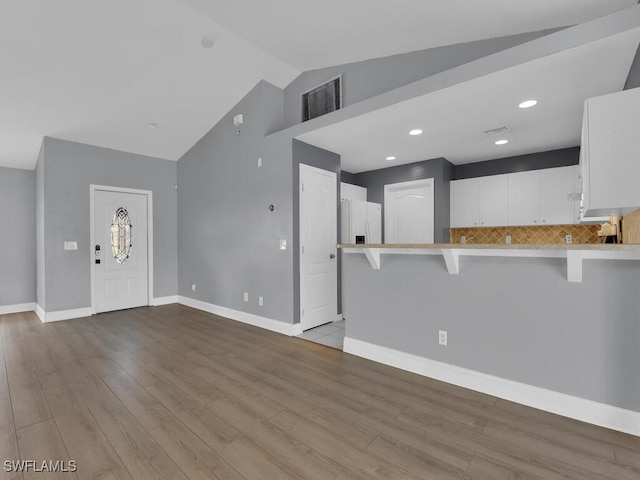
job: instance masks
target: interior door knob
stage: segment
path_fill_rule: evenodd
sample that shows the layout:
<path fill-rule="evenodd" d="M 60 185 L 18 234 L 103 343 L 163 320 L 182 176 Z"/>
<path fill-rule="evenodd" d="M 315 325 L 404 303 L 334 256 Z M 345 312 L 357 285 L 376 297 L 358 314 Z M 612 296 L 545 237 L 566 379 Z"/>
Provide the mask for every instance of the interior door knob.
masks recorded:
<path fill-rule="evenodd" d="M 329 257 L 330 259 L 334 259 L 335 258 L 335 254 L 331 253 Z"/>

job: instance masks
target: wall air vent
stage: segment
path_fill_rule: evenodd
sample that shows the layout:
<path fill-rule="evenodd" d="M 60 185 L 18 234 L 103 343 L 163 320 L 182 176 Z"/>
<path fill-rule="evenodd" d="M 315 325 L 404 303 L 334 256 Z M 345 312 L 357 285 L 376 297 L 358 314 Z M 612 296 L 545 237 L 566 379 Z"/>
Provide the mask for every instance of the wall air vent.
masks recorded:
<path fill-rule="evenodd" d="M 504 126 L 497 128 L 493 129 L 484 131 L 485 135 L 489 136 L 498 135 L 502 135 L 506 134 L 511 133 L 511 128 L 508 126 Z"/>
<path fill-rule="evenodd" d="M 302 114 L 302 122 L 304 122 L 334 111 L 340 109 L 342 106 L 341 76 L 338 76 L 321 85 L 314 88 L 302 94 L 301 98 Z"/>

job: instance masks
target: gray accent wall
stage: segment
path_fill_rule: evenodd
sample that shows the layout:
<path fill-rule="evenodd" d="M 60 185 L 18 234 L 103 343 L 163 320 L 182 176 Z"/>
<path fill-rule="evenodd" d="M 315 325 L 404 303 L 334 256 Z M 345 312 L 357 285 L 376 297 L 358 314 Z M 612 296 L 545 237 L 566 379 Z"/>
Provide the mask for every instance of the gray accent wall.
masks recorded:
<path fill-rule="evenodd" d="M 459 275 L 448 275 L 442 256 L 382 255 L 380 271 L 373 271 L 363 254 L 345 254 L 343 266 L 344 286 L 343 308 L 347 337 L 492 375 L 640 412 L 640 348 L 639 295 L 640 269 L 637 261 L 603 260 L 585 260 L 583 264 L 583 283 L 569 283 L 566 278 L 566 260 L 533 258 L 461 257 Z M 448 347 L 438 346 L 438 330 L 448 331 Z"/>
<path fill-rule="evenodd" d="M 340 160 L 339 155 L 294 139 L 292 147 L 293 165 L 293 252 L 300 252 L 300 212 L 299 207 L 300 193 L 299 189 L 300 179 L 300 164 L 304 164 L 336 173 L 336 193 L 337 209 L 336 213 L 337 223 L 337 235 L 336 244 L 340 239 L 341 219 L 340 186 L 341 179 Z M 299 255 L 293 255 L 294 302 L 294 323 L 299 323 L 300 319 L 300 260 Z M 338 306 L 337 313 L 341 313 L 341 298 L 342 294 L 341 281 L 341 255 L 337 255 L 337 268 Z"/>
<path fill-rule="evenodd" d="M 176 162 L 51 138 L 45 138 L 44 143 L 44 260 L 45 290 L 41 292 L 44 300 L 40 306 L 48 312 L 91 307 L 90 262 L 92 247 L 90 243 L 90 184 L 146 190 L 153 191 L 154 257 L 154 298 L 177 295 L 177 223 Z M 63 251 L 64 241 L 78 241 L 78 251 Z M 38 230 L 43 228 L 39 223 Z"/>
<path fill-rule="evenodd" d="M 444 158 L 440 158 L 402 165 L 355 174 L 355 184 L 367 188 L 368 201 L 383 204 L 383 220 L 384 218 L 384 186 L 390 184 L 430 178 L 434 178 L 434 242 L 439 243 L 449 243 L 450 213 L 450 182 L 453 178 L 455 166 Z"/>
<path fill-rule="evenodd" d="M 0 167 L 0 205 L 1 209 L 0 226 L 0 307 L 36 302 L 36 236 L 35 221 L 36 177 L 34 171 Z"/>
<path fill-rule="evenodd" d="M 286 135 L 264 136 L 282 122 L 282 90 L 262 80 L 235 107 L 178 161 L 178 266 L 179 294 L 200 301 L 293 324 L 294 285 L 293 274 L 293 259 L 296 254 L 293 234 L 292 153 L 291 137 Z M 239 135 L 233 124 L 233 116 L 240 113 L 245 116 Z M 279 239 L 287 240 L 288 250 L 279 250 Z M 243 292 L 249 292 L 249 303 L 243 302 Z M 258 296 L 264 296 L 264 306 L 258 306 Z M 268 211 L 269 204 L 275 205 L 275 212 Z M 257 158 L 262 158 L 262 167 L 258 167 Z"/>
<path fill-rule="evenodd" d="M 462 179 L 527 171 L 532 170 L 552 168 L 575 165 L 579 164 L 580 147 L 567 148 L 498 159 L 455 166 L 454 175 L 455 180 Z"/>
<path fill-rule="evenodd" d="M 446 46 L 352 63 L 304 72 L 284 89 L 284 128 L 301 123 L 301 94 L 321 84 L 338 75 L 342 75 L 342 96 L 343 106 L 348 106 L 380 94 L 472 61 L 555 32 L 560 29 L 554 29 Z"/>

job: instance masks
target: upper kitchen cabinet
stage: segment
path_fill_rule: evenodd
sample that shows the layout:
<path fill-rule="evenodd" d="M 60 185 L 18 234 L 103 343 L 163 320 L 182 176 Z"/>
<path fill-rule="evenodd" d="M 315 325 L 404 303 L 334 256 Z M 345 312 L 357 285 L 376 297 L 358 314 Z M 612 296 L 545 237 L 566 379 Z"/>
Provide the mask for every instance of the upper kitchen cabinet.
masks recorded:
<path fill-rule="evenodd" d="M 367 202 L 367 189 L 359 186 L 343 182 L 340 182 L 340 193 L 341 201 L 360 201 Z"/>
<path fill-rule="evenodd" d="M 578 174 L 577 167 L 572 166 L 547 169 L 509 174 L 509 197 L 508 202 L 510 226 L 525 225 L 557 225 L 578 223 L 576 204 L 574 197 Z"/>
<path fill-rule="evenodd" d="M 481 227 L 506 225 L 507 219 L 507 206 L 508 188 L 506 175 L 492 176 L 451 181 L 451 227 Z"/>
<path fill-rule="evenodd" d="M 583 216 L 599 216 L 622 215 L 640 207 L 640 189 L 637 182 L 640 177 L 640 87 L 616 93 L 589 99 L 585 102 L 580 162 L 582 172 Z"/>

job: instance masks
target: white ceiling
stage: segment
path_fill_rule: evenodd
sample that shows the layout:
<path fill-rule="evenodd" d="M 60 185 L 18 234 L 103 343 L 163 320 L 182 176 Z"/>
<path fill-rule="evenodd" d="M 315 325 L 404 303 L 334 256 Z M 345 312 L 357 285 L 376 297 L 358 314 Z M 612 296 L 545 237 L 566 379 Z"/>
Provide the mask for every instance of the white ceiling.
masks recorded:
<path fill-rule="evenodd" d="M 216 123 L 262 78 L 283 88 L 304 69 L 479 39 L 578 23 L 637 3 L 633 0 L 540 0 L 519 3 L 512 0 L 402 0 L 394 3 L 386 0 L 325 0 L 320 12 L 317 3 L 309 0 L 239 0 L 224 2 L 217 0 L 97 0 L 31 1 L 0 0 L 0 166 L 33 169 L 44 135 L 172 160 L 177 160 Z M 204 35 L 213 35 L 217 44 L 209 50 L 199 44 Z M 159 128 L 151 131 L 144 126 L 153 121 Z"/>
<path fill-rule="evenodd" d="M 635 5 L 638 0 L 404 0 L 269 0 L 180 0 L 215 19 L 240 35 L 286 62 L 303 71 L 441 46 L 577 24 Z"/>
<path fill-rule="evenodd" d="M 627 32 L 489 75 L 300 135 L 300 140 L 340 154 L 343 170 L 354 173 L 435 158 L 444 157 L 455 164 L 461 164 L 574 146 L 579 145 L 584 99 L 622 90 L 640 40 L 640 27 Z M 511 133 L 499 136 L 486 135 L 484 131 L 504 126 L 512 127 Z M 517 108 L 520 101 L 538 99 L 538 105 L 529 109 Z M 425 133 L 414 137 L 407 134 L 413 128 L 421 128 Z M 494 142 L 500 138 L 509 139 L 508 145 L 496 146 Z M 395 161 L 385 161 L 386 156 L 397 156 Z"/>

